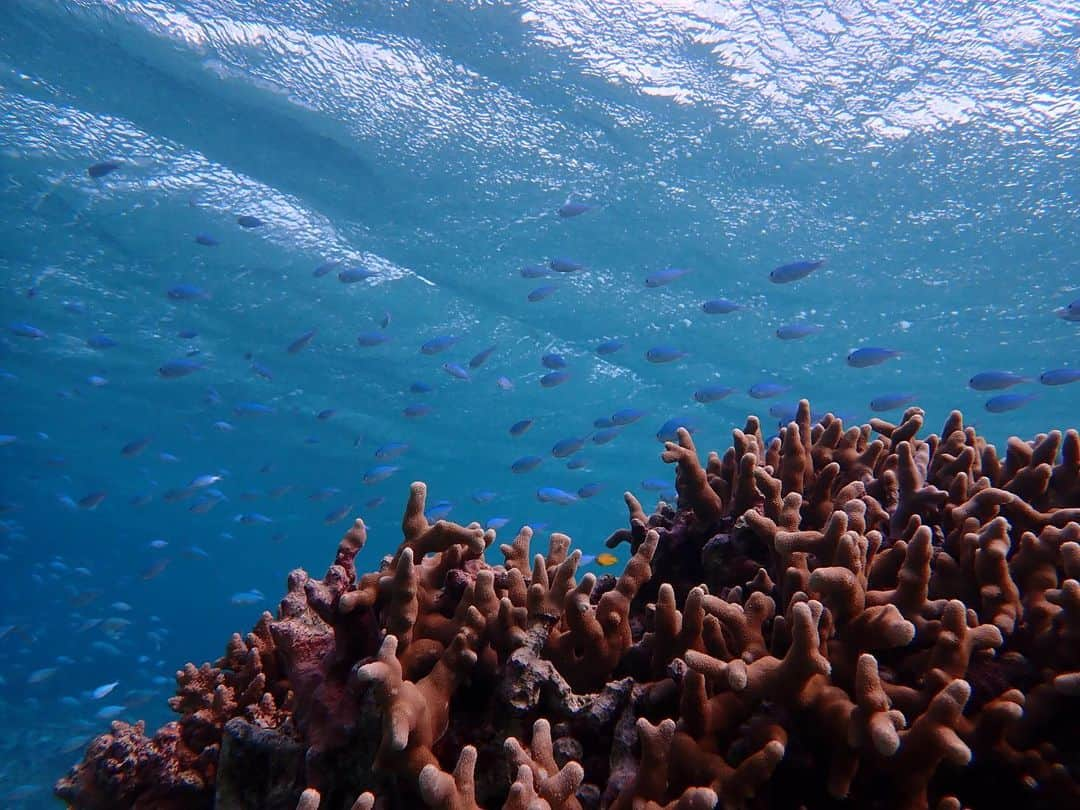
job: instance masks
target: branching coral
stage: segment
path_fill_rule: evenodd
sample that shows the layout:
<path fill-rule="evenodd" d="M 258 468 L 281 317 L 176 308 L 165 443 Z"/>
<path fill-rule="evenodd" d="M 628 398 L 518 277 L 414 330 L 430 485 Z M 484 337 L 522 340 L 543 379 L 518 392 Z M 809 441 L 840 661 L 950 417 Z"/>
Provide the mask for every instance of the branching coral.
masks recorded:
<path fill-rule="evenodd" d="M 251 806 L 332 810 L 408 807 L 561 810 L 819 806 L 845 799 L 855 806 L 913 808 L 1010 806 L 1050 808 L 1080 805 L 1080 768 L 1074 740 L 1080 709 L 1080 438 L 1074 430 L 1009 441 L 1003 458 L 953 411 L 940 434 L 920 439 L 925 414 L 913 407 L 895 424 L 879 420 L 848 429 L 832 414 L 814 423 L 805 401 L 793 421 L 769 439 L 752 417 L 724 453 L 702 459 L 685 429 L 666 445 L 661 458 L 675 465 L 678 502 L 648 514 L 628 492 L 629 526 L 610 535 L 608 546 L 630 545 L 631 557 L 618 577 L 577 576 L 582 557 L 566 535 L 552 534 L 546 554 L 533 554 L 528 526 L 500 548 L 502 563 L 484 559 L 495 533 L 424 517 L 426 487 L 412 484 L 399 546 L 371 573 L 359 575 L 354 563 L 367 538 L 361 520 L 348 531 L 323 579 L 294 570 L 276 616 L 265 614 L 248 637 L 233 636 L 220 661 L 179 671 L 172 707 L 181 717 L 148 739 L 142 726 L 119 723 L 91 744 L 82 763 L 57 784 L 57 793 L 76 808 Z"/>

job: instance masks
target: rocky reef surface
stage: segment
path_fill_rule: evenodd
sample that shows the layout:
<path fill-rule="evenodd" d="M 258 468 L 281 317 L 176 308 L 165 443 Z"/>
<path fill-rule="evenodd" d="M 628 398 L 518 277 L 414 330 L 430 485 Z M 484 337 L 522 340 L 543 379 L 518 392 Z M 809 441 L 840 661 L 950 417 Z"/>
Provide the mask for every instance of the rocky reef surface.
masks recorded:
<path fill-rule="evenodd" d="M 424 518 L 426 486 L 413 483 L 398 548 L 375 572 L 358 572 L 353 561 L 367 539 L 361 519 L 346 533 L 324 577 L 293 570 L 276 616 L 265 612 L 251 632 L 232 636 L 220 660 L 180 670 L 171 706 L 180 718 L 147 737 L 144 725 L 114 722 L 55 789 L 72 808 L 327 810 L 407 808 L 571 810 L 741 807 L 1056 808 L 1080 807 L 1080 436 L 1073 430 L 1011 440 L 1002 455 L 953 411 L 940 433 L 919 439 L 925 415 L 913 407 L 897 425 L 878 420 L 848 428 L 830 414 L 814 424 L 804 401 L 795 420 L 769 441 L 753 416 L 725 452 L 701 461 L 689 433 L 682 429 L 662 454 L 676 469 L 677 506 L 660 503 L 652 515 L 628 492 L 629 524 L 606 541 L 631 553 L 620 576 L 577 574 L 581 556 L 564 534 L 551 534 L 545 553 L 535 553 L 529 527 L 498 549 L 503 561 L 489 562 L 495 532 Z"/>

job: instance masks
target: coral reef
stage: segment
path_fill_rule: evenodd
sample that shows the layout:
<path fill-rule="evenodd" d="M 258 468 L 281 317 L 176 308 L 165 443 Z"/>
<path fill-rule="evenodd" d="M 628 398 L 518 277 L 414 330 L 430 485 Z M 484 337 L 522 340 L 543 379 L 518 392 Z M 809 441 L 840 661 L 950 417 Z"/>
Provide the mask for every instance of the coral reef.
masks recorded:
<path fill-rule="evenodd" d="M 354 564 L 367 534 L 357 519 L 323 579 L 294 570 L 276 616 L 266 613 L 247 637 L 233 636 L 218 662 L 177 672 L 176 720 L 147 738 L 143 726 L 115 722 L 55 790 L 73 808 L 409 808 L 570 810 L 663 808 L 863 806 L 909 808 L 1080 806 L 1080 761 L 1075 736 L 1080 714 L 1080 437 L 1075 430 L 1010 440 L 1003 457 L 954 411 L 939 434 L 919 439 L 925 415 L 912 407 L 897 425 L 878 420 L 848 429 L 831 414 L 812 424 L 808 402 L 801 402 L 796 419 L 768 440 L 755 417 L 734 433 L 732 447 L 703 461 L 685 429 L 662 454 L 675 467 L 678 502 L 647 514 L 629 492 L 630 525 L 607 539 L 612 548 L 628 543 L 631 555 L 620 576 L 577 575 L 581 557 L 565 535 L 552 534 L 546 554 L 533 554 L 531 529 L 500 547 L 503 563 L 486 560 L 494 532 L 424 518 L 425 486 L 413 483 L 398 549 L 375 572 L 359 575 Z"/>

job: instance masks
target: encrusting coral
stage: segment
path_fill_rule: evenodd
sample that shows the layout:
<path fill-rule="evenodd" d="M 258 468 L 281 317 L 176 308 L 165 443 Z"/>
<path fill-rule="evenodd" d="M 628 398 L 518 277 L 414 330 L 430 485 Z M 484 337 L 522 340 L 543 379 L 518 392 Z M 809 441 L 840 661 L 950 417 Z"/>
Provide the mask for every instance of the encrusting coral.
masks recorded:
<path fill-rule="evenodd" d="M 354 563 L 366 540 L 365 524 L 357 519 L 322 580 L 294 570 L 276 616 L 266 612 L 246 638 L 235 634 L 217 663 L 182 669 L 171 707 L 181 716 L 148 739 L 142 726 L 115 721 L 55 789 L 73 808 L 274 808 L 306 810 L 412 808 L 539 810 L 863 806 L 910 808 L 1080 806 L 1080 447 L 1076 430 L 1010 440 L 1004 458 L 954 412 L 940 434 L 919 439 L 924 413 L 910 408 L 897 425 L 878 420 L 848 429 L 831 414 L 812 424 L 808 402 L 800 403 L 796 419 L 768 440 L 755 417 L 733 435 L 733 447 L 702 462 L 687 430 L 680 429 L 661 457 L 676 466 L 677 507 L 661 502 L 651 515 L 627 492 L 630 524 L 607 539 L 612 548 L 628 542 L 631 555 L 620 576 L 577 576 L 581 558 L 566 535 L 552 534 L 546 554 L 532 554 L 530 528 L 500 547 L 502 564 L 484 559 L 495 532 L 425 518 L 425 485 L 412 485 L 400 547 L 373 572 L 359 575 Z"/>

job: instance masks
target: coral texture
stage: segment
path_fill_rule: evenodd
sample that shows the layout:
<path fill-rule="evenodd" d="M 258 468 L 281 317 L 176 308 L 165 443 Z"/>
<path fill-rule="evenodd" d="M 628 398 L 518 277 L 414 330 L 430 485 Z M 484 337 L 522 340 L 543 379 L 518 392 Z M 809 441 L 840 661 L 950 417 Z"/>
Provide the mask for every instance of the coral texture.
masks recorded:
<path fill-rule="evenodd" d="M 403 541 L 375 572 L 359 575 L 354 562 L 367 537 L 362 520 L 350 528 L 324 578 L 294 570 L 276 616 L 266 613 L 247 637 L 233 636 L 217 663 L 182 669 L 171 705 L 181 718 L 147 738 L 143 726 L 115 722 L 55 790 L 74 808 L 409 808 L 570 810 L 659 808 L 872 806 L 904 808 L 1080 806 L 1080 581 L 1080 437 L 1075 430 L 1010 440 L 1003 457 L 954 412 L 939 435 L 919 439 L 924 413 L 913 407 L 897 425 L 878 420 L 849 429 L 830 414 L 813 424 L 805 401 L 795 420 L 769 440 L 752 417 L 727 451 L 701 460 L 688 432 L 680 429 L 661 457 L 675 466 L 678 506 L 661 503 L 651 516 L 629 492 L 630 525 L 607 540 L 631 554 L 620 576 L 577 575 L 581 558 L 566 535 L 552 534 L 546 554 L 533 554 L 531 529 L 501 547 L 502 564 L 485 559 L 495 533 L 424 517 L 425 486 L 413 484 L 402 525 Z"/>

